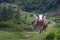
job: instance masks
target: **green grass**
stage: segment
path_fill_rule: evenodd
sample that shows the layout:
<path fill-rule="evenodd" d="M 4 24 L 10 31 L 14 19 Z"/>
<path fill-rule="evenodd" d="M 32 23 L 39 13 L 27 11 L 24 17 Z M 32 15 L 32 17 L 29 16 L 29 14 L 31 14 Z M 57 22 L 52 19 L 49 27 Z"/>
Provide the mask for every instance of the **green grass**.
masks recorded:
<path fill-rule="evenodd" d="M 48 28 L 46 29 L 46 31 L 44 31 L 42 34 L 39 34 L 39 31 L 31 31 L 31 29 L 33 29 L 33 26 L 32 25 L 23 24 L 22 22 L 21 24 L 16 24 L 12 22 L 5 22 L 5 24 L 7 24 L 7 25 L 9 24 L 9 27 L 13 27 L 13 29 L 10 29 L 11 31 L 5 31 L 5 30 L 2 31 L 2 30 L 0 30 L 0 40 L 60 40 L 60 23 L 56 23 L 56 22 L 60 22 L 58 20 L 60 17 L 58 18 L 57 16 L 58 19 L 56 19 L 56 17 L 51 17 L 51 18 L 48 18 L 48 21 L 52 22 L 49 25 Z M 25 30 L 29 30 L 30 29 L 30 31 L 24 31 L 24 30 L 22 32 L 21 31 L 13 31 L 14 28 L 17 28 L 17 29 L 23 29 L 23 28 L 27 28 Z M 30 23 L 31 24 L 32 20 L 33 17 L 28 17 L 28 19 L 27 19 L 27 23 Z M 7 24 L 7 23 L 9 23 Z M 21 27 L 23 27 L 21 28 Z"/>
<path fill-rule="evenodd" d="M 56 40 L 56 39 L 59 39 L 60 38 L 59 35 L 60 34 L 59 31 L 57 30 L 57 28 L 54 27 L 55 24 L 50 24 L 50 26 L 47 29 L 46 31 L 44 31 L 44 33 L 41 34 L 39 34 L 39 32 L 38 31 L 36 32 L 36 31 L 33 31 L 31 32 L 31 31 L 23 31 L 23 32 L 21 32 L 19 31 L 19 32 L 16 31 L 16 32 L 9 32 L 9 31 L 0 31 L 0 40 L 46 40 L 47 37 L 49 40 L 50 38 L 53 39 L 53 38 L 50 37 L 54 37 L 54 39 Z M 54 36 L 52 36 L 54 32 Z M 57 31 L 56 30 L 57 30 Z"/>
<path fill-rule="evenodd" d="M 38 30 L 37 32 L 35 31 L 30 32 L 32 31 L 30 31 L 18 32 L 17 31 L 15 32 L 4 31 L 0 31 L 0 40 L 44 40 L 47 34 L 49 34 L 50 30 L 51 32 L 53 30 L 50 28 L 54 28 L 49 26 L 47 29 L 47 32 L 46 30 L 43 34 L 39 34 Z M 52 26 L 52 25 L 51 24 L 51 26 Z M 48 29 L 49 29 L 49 30 L 48 30 Z"/>
<path fill-rule="evenodd" d="M 33 37 L 37 35 L 39 33 L 37 32 L 10 32 L 4 31 L 0 31 L 0 40 L 25 40 Z"/>

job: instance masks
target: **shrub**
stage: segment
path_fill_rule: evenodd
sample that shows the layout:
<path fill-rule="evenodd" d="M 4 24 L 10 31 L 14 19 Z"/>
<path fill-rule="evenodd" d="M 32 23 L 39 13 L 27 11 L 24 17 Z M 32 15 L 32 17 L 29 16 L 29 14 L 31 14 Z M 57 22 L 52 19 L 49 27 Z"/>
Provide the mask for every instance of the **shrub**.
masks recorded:
<path fill-rule="evenodd" d="M 10 20 L 11 21 L 4 21 L 0 22 L 0 30 L 12 31 L 33 31 L 33 29 L 32 25 L 25 24 L 21 22 L 19 25 L 17 21 L 15 22 L 14 22 Z"/>
<path fill-rule="evenodd" d="M 54 40 L 55 35 L 52 31 L 52 33 L 50 33 L 47 35 L 46 36 L 45 40 Z"/>

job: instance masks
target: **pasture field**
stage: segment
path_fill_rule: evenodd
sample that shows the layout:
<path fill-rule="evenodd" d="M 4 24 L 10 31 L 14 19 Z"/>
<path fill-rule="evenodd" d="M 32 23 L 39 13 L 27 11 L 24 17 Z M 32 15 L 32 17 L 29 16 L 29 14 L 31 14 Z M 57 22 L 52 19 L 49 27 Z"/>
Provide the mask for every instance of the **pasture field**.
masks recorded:
<path fill-rule="evenodd" d="M 59 17 L 58 15 L 60 15 L 59 13 L 60 13 L 60 0 L 0 0 L 0 40 L 60 40 L 60 16 Z M 47 17 L 48 22 L 48 26 L 46 30 L 43 30 L 45 31 L 41 34 L 39 34 L 39 30 L 34 30 L 34 26 L 33 21 L 35 20 L 35 16 L 34 18 L 33 14 L 46 14 L 44 13 L 49 14 L 53 14 L 50 16 L 53 16 L 55 13 L 55 16 L 56 16 L 57 13 L 57 16 L 58 17 Z"/>
<path fill-rule="evenodd" d="M 21 31 L 23 32 L 17 31 L 11 31 L 13 30 L 10 31 L 0 30 L 0 40 L 60 40 L 60 35 L 59 37 L 60 33 L 60 23 L 58 21 L 60 20 L 58 20 L 60 17 L 53 17 L 49 19 L 47 19 L 51 22 L 46 30 L 47 31 L 43 31 L 45 32 L 41 34 L 40 35 L 38 31 Z"/>

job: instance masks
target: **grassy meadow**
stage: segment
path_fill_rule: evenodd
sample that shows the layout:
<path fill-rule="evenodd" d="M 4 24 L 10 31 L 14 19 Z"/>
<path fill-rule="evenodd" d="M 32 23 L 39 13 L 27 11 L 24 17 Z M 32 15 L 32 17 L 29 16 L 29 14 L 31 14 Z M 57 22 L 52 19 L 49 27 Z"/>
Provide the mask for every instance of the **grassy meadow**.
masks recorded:
<path fill-rule="evenodd" d="M 2 21 L 0 24 L 3 24 L 1 25 L 2 27 L 0 29 L 0 40 L 60 40 L 60 36 L 59 38 L 60 32 L 60 19 L 59 21 L 60 17 L 59 16 L 57 17 L 47 17 L 48 21 L 50 22 L 48 28 L 45 30 L 47 31 L 45 31 L 41 34 L 39 34 L 39 31 L 34 31 L 33 27 L 34 29 L 33 24 L 30 23 L 34 20 L 33 18 L 35 17 L 31 17 L 28 15 L 26 22 L 28 23 L 25 23 L 21 21 L 20 25 L 19 23 L 18 25 L 16 20 L 15 19 L 16 22 L 15 22 L 12 20 L 6 21 Z M 24 20 L 24 17 L 21 19 Z M 4 22 L 6 23 L 3 23 Z"/>
<path fill-rule="evenodd" d="M 45 30 L 44 31 L 42 34 L 39 34 L 39 30 L 34 30 L 34 24 L 32 24 L 32 23 L 35 18 L 33 15 L 33 13 L 35 14 L 39 14 L 43 13 L 41 14 L 45 13 L 49 13 L 47 14 L 51 13 L 51 14 L 56 12 L 56 13 L 60 11 L 60 5 L 59 7 L 60 3 L 59 1 L 60 1 L 60 0 L 4 0 L 0 0 L 0 40 L 60 40 L 60 16 L 52 17 L 47 17 L 47 19 L 49 23 L 47 29 Z M 5 1 L 7 2 L 4 2 Z"/>

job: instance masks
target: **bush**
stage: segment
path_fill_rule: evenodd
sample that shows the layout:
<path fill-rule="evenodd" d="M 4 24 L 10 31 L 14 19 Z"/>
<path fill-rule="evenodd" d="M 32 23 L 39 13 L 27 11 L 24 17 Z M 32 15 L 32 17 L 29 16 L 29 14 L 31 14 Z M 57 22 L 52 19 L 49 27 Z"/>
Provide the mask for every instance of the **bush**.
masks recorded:
<path fill-rule="evenodd" d="M 18 24 L 17 20 L 16 23 L 11 20 L 9 21 L 4 21 L 0 22 L 0 30 L 12 31 L 33 31 L 33 29 L 32 25 L 25 24 L 21 22 L 22 23 Z"/>
<path fill-rule="evenodd" d="M 50 33 L 47 35 L 46 36 L 45 40 L 54 40 L 55 35 L 52 31 L 52 33 Z"/>
<path fill-rule="evenodd" d="M 0 30 L 12 31 L 21 30 L 23 29 L 19 29 L 17 24 L 16 24 L 11 21 L 3 21 L 5 22 L 0 22 Z"/>

